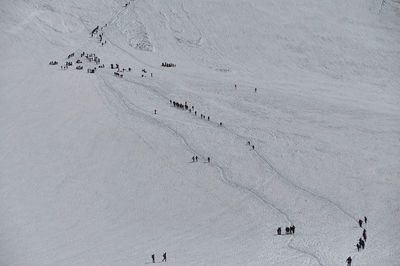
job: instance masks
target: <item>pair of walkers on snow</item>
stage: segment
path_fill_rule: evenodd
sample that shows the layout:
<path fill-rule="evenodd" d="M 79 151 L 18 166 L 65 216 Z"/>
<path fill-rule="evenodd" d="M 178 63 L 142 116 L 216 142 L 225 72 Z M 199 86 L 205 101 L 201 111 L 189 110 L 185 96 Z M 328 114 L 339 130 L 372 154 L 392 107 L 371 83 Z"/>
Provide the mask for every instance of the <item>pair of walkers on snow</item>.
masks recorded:
<path fill-rule="evenodd" d="M 162 262 L 166 262 L 167 260 L 167 256 L 165 251 L 163 254 L 163 257 Z M 151 259 L 152 257 L 152 263 L 155 263 L 155 254 L 152 254 Z"/>

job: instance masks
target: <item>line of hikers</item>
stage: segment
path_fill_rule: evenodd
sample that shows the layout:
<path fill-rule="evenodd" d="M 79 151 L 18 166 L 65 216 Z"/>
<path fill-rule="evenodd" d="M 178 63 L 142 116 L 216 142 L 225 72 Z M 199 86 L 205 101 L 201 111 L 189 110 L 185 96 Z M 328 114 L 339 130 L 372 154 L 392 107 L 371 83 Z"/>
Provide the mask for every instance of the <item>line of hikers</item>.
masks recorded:
<path fill-rule="evenodd" d="M 176 67 L 176 64 L 163 62 L 161 65 L 163 67 Z"/>
<path fill-rule="evenodd" d="M 362 237 L 361 237 L 356 245 L 357 249 L 357 251 L 360 251 L 360 249 L 364 249 L 365 248 L 365 244 L 367 239 L 366 229 L 362 227 L 363 223 L 363 221 L 366 225 L 367 221 L 367 217 L 365 215 L 364 217 L 364 222 L 362 219 L 358 219 L 360 220 L 358 222 L 360 227 L 364 229 L 363 230 Z"/>
<path fill-rule="evenodd" d="M 192 162 L 198 162 L 198 156 L 196 155 L 197 156 L 192 156 Z M 210 163 L 211 161 L 210 157 L 207 157 L 207 162 Z"/>
<path fill-rule="evenodd" d="M 295 232 L 295 228 L 297 228 L 293 225 L 289 227 L 286 227 L 285 230 L 286 234 L 294 234 Z M 278 227 L 277 231 L 277 235 L 281 235 L 282 234 L 282 230 L 281 227 Z"/>
<path fill-rule="evenodd" d="M 365 248 L 365 244 L 367 239 L 366 229 L 364 228 L 363 227 L 363 223 L 366 224 L 367 224 L 367 220 L 368 221 L 366 216 L 364 216 L 364 219 L 359 219 L 358 223 L 361 228 L 363 228 L 363 229 L 362 238 L 361 236 L 356 245 L 358 253 L 360 250 Z M 351 256 L 350 256 L 346 259 L 347 265 L 347 266 L 351 266 L 352 260 Z"/>
<path fill-rule="evenodd" d="M 186 100 L 184 104 L 183 104 L 176 101 L 174 101 L 170 100 L 170 104 L 173 104 L 173 106 L 179 108 L 187 110 L 189 109 L 189 107 L 187 103 L 187 102 Z M 193 107 L 192 105 L 191 110 L 193 109 L 194 111 L 194 105 Z"/>
<path fill-rule="evenodd" d="M 167 256 L 165 251 L 162 256 L 163 256 L 162 262 L 166 262 L 167 260 Z M 151 255 L 152 261 L 152 263 L 155 263 L 155 254 L 153 254 Z"/>

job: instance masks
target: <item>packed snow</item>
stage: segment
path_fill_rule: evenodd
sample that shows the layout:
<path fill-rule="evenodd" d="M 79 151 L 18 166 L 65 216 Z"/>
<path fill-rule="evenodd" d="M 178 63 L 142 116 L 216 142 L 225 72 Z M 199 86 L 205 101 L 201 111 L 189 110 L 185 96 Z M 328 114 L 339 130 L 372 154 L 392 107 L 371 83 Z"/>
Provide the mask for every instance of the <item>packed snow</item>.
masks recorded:
<path fill-rule="evenodd" d="M 2 2 L 0 6 L 0 46 L 2 50 L 0 68 L 0 265 L 151 265 L 153 253 L 157 262 L 174 265 L 346 265 L 346 259 L 351 255 L 353 265 L 400 265 L 400 257 L 400 160 L 400 2 L 396 0 L 250 0 L 167 1 L 157 0 L 89 0 L 81 1 L 20 0 Z M 356 246 L 365 228 L 368 237 L 364 248 L 357 252 Z M 285 234 L 285 227 L 296 226 L 295 233 Z M 365 216 L 369 219 L 360 226 L 357 222 Z M 167 252 L 167 262 L 161 262 L 163 252 Z M 277 227 L 282 227 L 282 235 L 277 235 Z"/>

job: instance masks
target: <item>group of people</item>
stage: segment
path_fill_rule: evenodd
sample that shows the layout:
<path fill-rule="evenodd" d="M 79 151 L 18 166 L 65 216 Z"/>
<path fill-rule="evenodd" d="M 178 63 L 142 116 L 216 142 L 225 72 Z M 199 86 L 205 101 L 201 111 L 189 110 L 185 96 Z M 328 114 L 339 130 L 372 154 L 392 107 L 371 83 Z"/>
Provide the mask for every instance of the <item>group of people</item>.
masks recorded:
<path fill-rule="evenodd" d="M 163 67 L 176 67 L 176 64 L 163 62 L 161 65 Z"/>
<path fill-rule="evenodd" d="M 167 260 L 167 256 L 165 251 L 163 254 L 163 257 L 162 262 L 166 262 Z M 152 261 L 152 263 L 155 263 L 155 254 L 153 254 L 151 255 Z"/>
<path fill-rule="evenodd" d="M 356 244 L 357 250 L 358 251 L 360 251 L 360 249 L 364 249 L 365 248 L 365 244 L 367 239 L 366 229 L 364 228 L 363 227 L 363 221 L 365 225 L 367 222 L 367 218 L 368 217 L 364 216 L 364 220 L 360 219 L 359 220 L 358 222 L 360 227 L 363 229 L 362 237 L 360 237 L 358 243 Z"/>
<path fill-rule="evenodd" d="M 173 104 L 173 106 L 178 108 L 188 110 L 189 108 L 188 103 L 187 105 L 187 101 L 186 100 L 184 104 L 183 104 L 176 101 L 174 101 L 170 100 L 170 104 Z M 191 110 L 194 109 L 194 105 L 193 107 L 192 105 Z"/>
<path fill-rule="evenodd" d="M 198 162 L 198 156 L 196 155 L 197 156 L 192 156 L 192 162 Z M 207 157 L 207 162 L 210 163 L 211 161 L 210 157 Z"/>
<path fill-rule="evenodd" d="M 194 110 L 194 106 L 189 107 L 186 101 L 185 102 L 184 104 L 180 103 L 179 102 L 170 100 L 170 104 L 171 104 L 175 107 L 185 110 L 187 110 L 191 113 L 193 111 L 195 116 L 197 116 L 197 111 Z M 208 119 L 206 120 L 210 121 L 210 116 L 206 116 L 202 114 L 201 115 L 201 119 Z M 222 122 L 220 122 L 219 125 L 222 126 Z M 254 147 L 253 148 L 254 150 Z"/>
<path fill-rule="evenodd" d="M 253 151 L 255 149 L 255 145 L 253 143 L 252 145 L 250 141 L 248 141 L 247 144 L 252 147 Z"/>
<path fill-rule="evenodd" d="M 367 224 L 367 220 L 368 221 L 366 216 L 364 216 L 364 219 L 359 219 L 358 223 L 361 228 L 363 229 L 362 237 L 360 237 L 357 244 L 356 243 L 357 251 L 360 251 L 360 249 L 364 249 L 365 248 L 365 244 L 367 239 L 366 229 L 364 228 L 363 227 L 363 223 L 366 224 Z M 346 260 L 348 266 L 351 266 L 352 260 L 351 256 L 349 256 Z"/>
<path fill-rule="evenodd" d="M 98 34 L 99 42 L 100 42 L 102 46 L 107 43 L 105 39 L 103 43 L 103 31 L 102 33 L 103 27 L 108 27 L 106 23 L 104 26 L 100 28 L 98 27 L 100 26 L 97 26 L 93 29 L 91 33 L 91 37 L 95 36 L 94 35 L 94 34 Z M 100 34 L 99 32 L 100 30 Z"/>
<path fill-rule="evenodd" d="M 58 65 L 58 62 L 56 61 L 51 61 L 50 60 L 49 65 Z"/>
<path fill-rule="evenodd" d="M 101 61 L 99 57 L 97 57 L 95 53 L 90 53 L 92 54 L 86 54 L 85 57 L 89 62 L 95 62 L 97 64 L 101 63 L 99 62 Z"/>
<path fill-rule="evenodd" d="M 289 227 L 286 227 L 285 229 L 285 233 L 288 234 L 294 234 L 295 232 L 295 228 L 297 228 L 293 225 Z M 277 235 L 281 235 L 282 233 L 282 231 L 281 227 L 278 227 L 277 231 Z"/>
<path fill-rule="evenodd" d="M 69 61 L 65 62 L 65 65 L 62 65 L 60 66 L 62 70 L 64 70 L 68 69 L 68 67 L 73 65 L 73 63 L 71 62 L 67 62 Z"/>
<path fill-rule="evenodd" d="M 123 74 L 117 73 L 119 72 L 114 72 L 114 76 L 118 77 L 123 78 Z"/>
<path fill-rule="evenodd" d="M 120 64 L 110 64 L 112 70 L 113 69 L 117 69 L 117 72 L 124 72 L 126 71 L 131 72 L 132 70 L 132 68 L 130 67 L 126 69 L 124 68 L 123 67 L 121 71 L 119 65 Z"/>

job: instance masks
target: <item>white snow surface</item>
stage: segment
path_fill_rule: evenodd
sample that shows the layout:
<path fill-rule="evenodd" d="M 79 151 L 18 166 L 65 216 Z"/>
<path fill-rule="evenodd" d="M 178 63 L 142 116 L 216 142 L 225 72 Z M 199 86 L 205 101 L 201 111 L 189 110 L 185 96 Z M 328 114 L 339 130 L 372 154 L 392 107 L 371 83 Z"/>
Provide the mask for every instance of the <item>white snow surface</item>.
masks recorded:
<path fill-rule="evenodd" d="M 61 0 L 1 1 L 0 10 L 0 69 L 0 265 L 142 265 L 151 263 L 151 253 L 159 263 L 166 251 L 169 265 L 344 265 L 347 256 L 352 256 L 354 265 L 400 265 L 400 232 L 397 228 L 400 218 L 400 1 L 356 0 L 168 0 L 138 0 L 134 1 L 104 0 Z M 106 66 L 92 75 L 85 70 L 96 66 L 84 59 L 82 72 L 74 69 L 82 51 L 96 54 Z M 364 216 L 368 216 L 366 248 L 358 253 L 355 246 L 363 231 L 356 222 Z M 91 29 L 107 24 L 102 31 L 107 42 L 103 47 L 96 36 L 90 37 Z M 169 99 L 193 106 L 198 115 L 176 108 L 169 103 Z M 114 76 L 110 63 L 133 69 L 120 78 Z M 276 236 L 276 228 L 296 225 L 295 235 Z M 67 71 L 47 63 L 52 60 L 75 63 Z M 161 62 L 176 63 L 174 68 L 161 68 Z M 192 155 L 199 155 L 199 162 L 192 163 Z M 200 118 L 200 113 L 210 117 L 210 121 Z M 149 72 L 141 78 L 143 67 Z M 74 51 L 75 58 L 65 58 Z"/>

